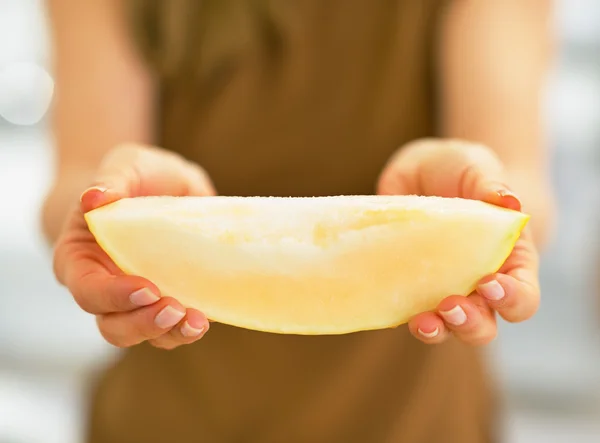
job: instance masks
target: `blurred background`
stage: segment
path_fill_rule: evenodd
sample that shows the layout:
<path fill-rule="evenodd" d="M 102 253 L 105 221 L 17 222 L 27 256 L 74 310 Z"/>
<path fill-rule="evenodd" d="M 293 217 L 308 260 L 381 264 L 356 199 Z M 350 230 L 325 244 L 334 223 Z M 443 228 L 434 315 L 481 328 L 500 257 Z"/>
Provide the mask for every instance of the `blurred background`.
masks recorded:
<path fill-rule="evenodd" d="M 598 0 L 558 0 L 555 27 L 559 40 L 559 52 L 549 82 L 545 108 L 552 154 L 553 178 L 560 211 L 557 236 L 543 258 L 542 275 L 543 300 L 541 310 L 532 321 L 520 325 L 502 326 L 500 337 L 491 351 L 507 404 L 503 422 L 506 443 L 600 442 L 600 361 L 598 324 L 600 320 L 600 113 L 600 4 Z M 40 238 L 37 210 L 51 177 L 51 140 L 44 115 L 52 93 L 48 43 L 41 0 L 0 0 L 0 443 L 79 443 L 85 415 L 86 378 L 108 357 L 115 355 L 98 336 L 93 319 L 80 311 L 68 294 L 53 281 L 49 251 Z"/>

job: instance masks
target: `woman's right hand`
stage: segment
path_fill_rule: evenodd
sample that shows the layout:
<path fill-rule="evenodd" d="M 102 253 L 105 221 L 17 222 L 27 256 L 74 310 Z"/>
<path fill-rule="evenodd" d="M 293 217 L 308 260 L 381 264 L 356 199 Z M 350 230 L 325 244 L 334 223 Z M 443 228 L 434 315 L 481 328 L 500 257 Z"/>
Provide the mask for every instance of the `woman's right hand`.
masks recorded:
<path fill-rule="evenodd" d="M 92 186 L 82 193 L 80 205 L 71 211 L 56 243 L 54 255 L 54 272 L 59 282 L 68 288 L 77 303 L 83 310 L 96 316 L 98 327 L 103 337 L 110 343 L 118 347 L 129 347 L 146 341 L 159 348 L 172 349 L 180 345 L 194 342 L 203 336 L 209 328 L 209 323 L 205 315 L 195 309 L 186 309 L 174 298 L 161 296 L 159 289 L 151 282 L 138 276 L 125 275 L 98 245 L 86 224 L 84 213 L 122 198 L 153 195 L 192 196 L 215 195 L 213 185 L 203 169 L 175 154 L 158 148 L 134 145 L 122 145 L 109 152 L 100 166 Z"/>

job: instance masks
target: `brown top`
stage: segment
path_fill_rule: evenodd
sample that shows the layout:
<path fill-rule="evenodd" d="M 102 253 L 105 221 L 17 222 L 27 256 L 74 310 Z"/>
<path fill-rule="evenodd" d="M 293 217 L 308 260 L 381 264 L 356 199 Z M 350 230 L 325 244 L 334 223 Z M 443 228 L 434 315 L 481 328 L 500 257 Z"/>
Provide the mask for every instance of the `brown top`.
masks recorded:
<path fill-rule="evenodd" d="M 140 0 L 133 8 L 139 44 L 161 76 L 161 102 L 157 124 L 160 144 L 200 163 L 210 173 L 221 195 L 319 195 L 372 193 L 380 170 L 396 148 L 411 139 L 435 135 L 432 51 L 442 0 L 365 1 L 361 0 L 246 0 L 160 1 Z M 418 443 L 488 443 L 492 441 L 492 404 L 483 367 L 476 351 L 455 341 L 436 347 L 423 345 L 409 335 L 406 327 L 336 336 L 283 336 L 213 324 L 205 339 L 167 353 L 142 344 L 128 351 L 101 379 L 95 392 L 90 424 L 90 443 L 214 442 L 219 443 L 364 443 L 395 442 Z"/>

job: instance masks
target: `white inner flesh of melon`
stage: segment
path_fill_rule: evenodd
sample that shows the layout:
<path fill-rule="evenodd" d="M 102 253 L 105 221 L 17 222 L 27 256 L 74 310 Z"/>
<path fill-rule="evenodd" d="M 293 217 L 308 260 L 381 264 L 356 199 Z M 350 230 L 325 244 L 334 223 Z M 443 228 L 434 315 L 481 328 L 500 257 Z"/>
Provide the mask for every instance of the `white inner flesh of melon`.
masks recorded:
<path fill-rule="evenodd" d="M 125 272 L 143 276 L 154 282 L 164 294 L 175 297 L 186 306 L 197 308 L 214 320 L 238 326 L 274 332 L 309 334 L 341 333 L 387 327 L 405 322 L 413 315 L 433 308 L 447 295 L 468 295 L 481 277 L 497 270 L 508 256 L 526 216 L 476 201 L 430 197 L 357 197 L 283 198 L 236 198 L 228 197 L 176 198 L 152 197 L 124 200 L 88 214 L 91 229 L 101 245 Z"/>

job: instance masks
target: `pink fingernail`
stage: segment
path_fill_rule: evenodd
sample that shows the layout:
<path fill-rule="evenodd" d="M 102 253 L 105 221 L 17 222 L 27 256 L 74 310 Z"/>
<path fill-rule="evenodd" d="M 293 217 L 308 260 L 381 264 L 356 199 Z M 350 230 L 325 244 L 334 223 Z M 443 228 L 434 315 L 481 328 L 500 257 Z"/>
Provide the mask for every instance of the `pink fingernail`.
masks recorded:
<path fill-rule="evenodd" d="M 96 186 L 94 186 L 87 189 L 81 194 L 80 198 L 80 202 L 81 202 L 86 194 L 92 191 L 96 191 L 101 193 L 105 193 L 108 189 L 104 187 Z"/>
<path fill-rule="evenodd" d="M 492 281 L 482 284 L 478 286 L 477 291 L 487 299 L 494 301 L 500 300 L 505 297 L 505 292 L 502 286 L 496 280 L 492 280 Z"/>
<path fill-rule="evenodd" d="M 465 311 L 458 305 L 450 310 L 446 311 L 440 311 L 440 313 L 444 318 L 447 322 L 455 326 L 461 326 L 467 321 L 467 317 Z"/>
<path fill-rule="evenodd" d="M 520 211 L 522 207 L 522 204 L 518 196 L 511 191 L 507 189 L 499 189 L 501 190 L 497 191 L 498 195 L 503 198 L 508 197 L 512 199 L 512 204 L 508 205 L 507 208 L 515 210 Z"/>
<path fill-rule="evenodd" d="M 156 316 L 154 321 L 157 326 L 162 329 L 170 328 L 174 326 L 185 316 L 185 312 L 180 311 L 170 306 L 165 306 Z"/>
<path fill-rule="evenodd" d="M 426 332 L 422 331 L 419 327 L 418 332 L 419 334 L 426 338 L 432 338 L 436 337 L 439 333 L 439 328 L 436 327 L 433 331 L 429 332 Z"/>
<path fill-rule="evenodd" d="M 136 291 L 131 294 L 129 298 L 132 304 L 139 306 L 147 306 L 152 304 L 161 299 L 155 294 L 147 288 L 143 288 Z"/>
<path fill-rule="evenodd" d="M 205 328 L 203 327 L 199 328 L 195 328 L 190 325 L 188 321 L 184 322 L 184 323 L 181 328 L 181 332 L 183 336 L 188 337 L 194 337 L 198 336 L 204 332 Z"/>

